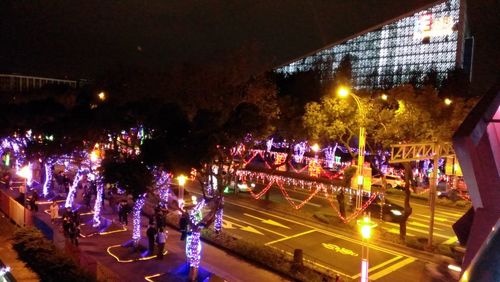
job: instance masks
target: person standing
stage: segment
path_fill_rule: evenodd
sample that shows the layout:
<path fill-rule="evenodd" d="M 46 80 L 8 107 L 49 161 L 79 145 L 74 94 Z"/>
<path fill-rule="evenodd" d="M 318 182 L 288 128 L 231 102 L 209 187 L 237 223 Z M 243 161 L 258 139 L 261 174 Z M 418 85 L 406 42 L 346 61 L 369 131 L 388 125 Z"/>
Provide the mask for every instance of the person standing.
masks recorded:
<path fill-rule="evenodd" d="M 33 190 L 30 203 L 30 207 L 32 211 L 37 212 L 38 212 L 38 206 L 36 202 L 37 202 L 39 198 L 38 194 L 36 190 Z"/>
<path fill-rule="evenodd" d="M 339 205 L 339 209 L 340 215 L 344 218 L 346 217 L 345 206 L 345 199 L 344 190 L 345 189 L 341 188 L 340 193 L 337 194 L 337 200 Z"/>
<path fill-rule="evenodd" d="M 157 259 L 163 259 L 163 256 L 166 239 L 166 231 L 163 230 L 163 228 L 160 228 L 156 236 L 158 246 L 158 250 Z"/>
<path fill-rule="evenodd" d="M 157 233 L 157 231 L 154 225 L 153 224 L 149 224 L 149 226 L 146 232 L 148 239 L 148 245 L 149 253 L 152 254 L 154 253 L 155 237 Z"/>
<path fill-rule="evenodd" d="M 54 224 L 57 219 L 59 215 L 59 206 L 56 201 L 53 201 L 51 205 L 50 206 L 49 211 L 50 209 L 50 215 L 52 224 Z"/>

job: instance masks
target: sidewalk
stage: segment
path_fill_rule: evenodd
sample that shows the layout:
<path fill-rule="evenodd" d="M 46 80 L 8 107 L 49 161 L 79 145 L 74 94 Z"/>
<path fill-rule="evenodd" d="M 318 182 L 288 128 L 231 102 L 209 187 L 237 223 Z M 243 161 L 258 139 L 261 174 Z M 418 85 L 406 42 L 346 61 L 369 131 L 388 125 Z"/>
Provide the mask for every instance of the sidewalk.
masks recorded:
<path fill-rule="evenodd" d="M 48 203 L 39 204 L 39 211 L 35 216 L 49 226 L 54 226 L 53 238 L 54 243 L 76 259 L 87 268 L 98 273 L 98 278 L 104 281 L 187 281 L 189 268 L 186 262 L 185 253 L 185 242 L 180 240 L 180 233 L 168 227 L 169 234 L 165 248 L 168 252 L 161 261 L 144 253 L 134 252 L 132 248 L 124 247 L 131 240 L 132 234 L 132 224 L 131 215 L 129 215 L 129 227 L 125 230 L 119 225 L 117 215 L 113 214 L 107 203 L 102 214 L 112 224 L 100 230 L 101 234 L 83 233 L 85 228 L 82 228 L 82 234 L 87 237 L 81 239 L 78 247 L 73 246 L 63 235 L 60 230 L 60 224 L 52 225 L 49 216 L 45 211 L 50 207 Z M 202 243 L 202 250 L 198 281 L 253 281 L 288 281 L 276 274 L 258 267 L 206 243 Z M 148 219 L 143 216 L 141 224 L 141 246 L 147 246 L 146 231 Z M 92 214 L 82 210 L 81 222 L 90 228 L 92 221 Z M 81 200 L 81 191 L 78 190 L 77 203 Z M 60 202 L 61 207 L 65 203 Z"/>

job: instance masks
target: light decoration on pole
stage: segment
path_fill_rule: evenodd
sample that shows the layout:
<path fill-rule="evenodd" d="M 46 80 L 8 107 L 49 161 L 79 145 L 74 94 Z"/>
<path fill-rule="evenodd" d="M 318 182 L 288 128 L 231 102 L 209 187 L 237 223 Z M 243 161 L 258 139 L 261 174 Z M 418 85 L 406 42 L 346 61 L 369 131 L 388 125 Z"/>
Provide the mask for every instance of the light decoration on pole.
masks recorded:
<path fill-rule="evenodd" d="M 76 193 L 77 186 L 79 183 L 83 175 L 83 173 L 82 169 L 79 169 L 76 174 L 71 186 L 70 187 L 65 204 L 65 207 L 68 208 L 72 208 L 72 207 Z"/>
<path fill-rule="evenodd" d="M 162 202 L 166 204 L 168 203 L 169 195 L 169 191 L 171 178 L 169 174 L 164 171 L 157 171 L 157 179 L 156 183 L 159 188 L 159 195 Z"/>
<path fill-rule="evenodd" d="M 94 206 L 93 227 L 97 227 L 101 225 L 100 217 L 103 198 L 102 200 L 103 195 L 104 185 L 101 177 L 97 175 L 96 179 L 97 183 L 97 192 L 96 199 L 94 205 Z"/>
<path fill-rule="evenodd" d="M 52 176 L 53 178 L 52 171 L 52 165 L 53 163 L 51 159 L 47 159 L 44 165 L 45 171 L 45 179 L 43 187 L 43 196 L 45 197 L 48 195 L 50 187 L 51 187 L 52 183 Z"/>
<path fill-rule="evenodd" d="M 222 196 L 221 202 L 222 200 L 220 208 L 218 209 L 215 215 L 214 228 L 215 232 L 217 233 L 221 232 L 223 223 L 223 211 L 224 199 Z"/>
<path fill-rule="evenodd" d="M 294 146 L 294 153 L 293 157 L 295 162 L 297 163 L 301 163 L 303 161 L 303 157 L 306 149 L 306 143 L 304 142 L 300 142 Z"/>
<path fill-rule="evenodd" d="M 136 200 L 134 204 L 133 211 L 133 233 L 132 238 L 134 241 L 134 245 L 137 246 L 141 237 L 141 226 L 140 222 L 141 218 L 141 211 L 145 203 L 146 198 L 146 194 L 144 194 L 139 196 Z"/>
<path fill-rule="evenodd" d="M 198 231 L 193 231 L 187 236 L 186 241 L 186 253 L 190 267 L 194 268 L 198 268 L 200 263 L 201 255 L 202 248 L 200 238 L 200 232 Z"/>

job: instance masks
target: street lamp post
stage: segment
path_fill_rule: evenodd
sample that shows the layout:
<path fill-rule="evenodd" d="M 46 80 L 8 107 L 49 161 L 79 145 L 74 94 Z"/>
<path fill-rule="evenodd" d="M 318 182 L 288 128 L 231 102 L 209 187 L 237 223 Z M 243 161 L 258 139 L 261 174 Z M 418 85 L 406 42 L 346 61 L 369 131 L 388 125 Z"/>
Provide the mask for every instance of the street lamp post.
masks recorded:
<path fill-rule="evenodd" d="M 178 199 L 179 208 L 183 209 L 184 203 L 184 186 L 186 182 L 186 177 L 183 175 L 181 175 L 177 177 L 178 183 L 179 184 Z"/>
<path fill-rule="evenodd" d="M 359 132 L 358 145 L 357 180 L 358 190 L 356 196 L 356 208 L 357 210 L 361 209 L 362 205 L 363 183 L 364 181 L 363 176 L 363 172 L 364 156 L 365 148 L 366 132 L 365 127 L 361 125 Z M 338 88 L 338 96 L 344 97 L 351 96 L 355 101 L 358 108 L 358 112 L 361 117 L 362 113 L 362 108 L 361 103 L 359 97 L 344 87 Z"/>
<path fill-rule="evenodd" d="M 376 227 L 378 225 L 370 221 L 370 214 L 363 216 L 363 219 L 357 221 L 357 223 L 360 227 L 360 231 L 362 238 L 362 245 L 361 268 L 361 275 L 360 282 L 369 282 L 368 276 L 369 262 L 369 240 L 371 237 L 371 232 L 372 228 Z"/>

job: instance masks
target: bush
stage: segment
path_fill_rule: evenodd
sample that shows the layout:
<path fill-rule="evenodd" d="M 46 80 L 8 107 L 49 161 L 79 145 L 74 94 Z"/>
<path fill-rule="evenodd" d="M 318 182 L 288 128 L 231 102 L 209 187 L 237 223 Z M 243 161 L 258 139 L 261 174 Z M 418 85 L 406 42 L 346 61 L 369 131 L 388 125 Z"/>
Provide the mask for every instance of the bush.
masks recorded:
<path fill-rule="evenodd" d="M 66 255 L 59 251 L 51 241 L 47 240 L 39 230 L 35 228 L 21 228 L 16 231 L 13 236 L 13 247 L 17 252 L 20 259 L 27 263 L 30 268 L 38 274 L 42 281 L 69 281 L 78 282 L 97 281 L 91 274 L 84 270 Z"/>

